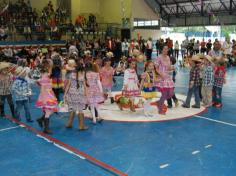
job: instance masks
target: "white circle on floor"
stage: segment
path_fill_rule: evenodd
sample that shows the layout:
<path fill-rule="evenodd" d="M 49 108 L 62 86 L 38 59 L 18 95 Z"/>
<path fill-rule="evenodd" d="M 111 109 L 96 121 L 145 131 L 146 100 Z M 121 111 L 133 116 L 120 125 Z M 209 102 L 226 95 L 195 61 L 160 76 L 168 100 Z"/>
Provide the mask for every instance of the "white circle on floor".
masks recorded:
<path fill-rule="evenodd" d="M 131 112 L 130 109 L 125 109 L 121 111 L 116 103 L 111 104 L 109 98 L 103 105 L 102 103 L 99 107 L 99 116 L 103 119 L 108 121 L 127 122 L 153 122 L 164 121 L 181 119 L 190 117 L 203 113 L 206 109 L 206 108 L 202 106 L 202 107 L 198 109 L 192 108 L 184 108 L 181 106 L 185 100 L 187 96 L 180 94 L 176 94 L 176 96 L 179 101 L 179 106 L 175 108 L 175 104 L 173 101 L 173 108 L 168 108 L 166 115 L 162 115 L 158 114 L 158 111 L 157 106 L 153 105 L 150 108 L 150 114 L 153 116 L 145 116 L 144 113 L 143 108 L 140 108 L 136 109 L 136 112 Z M 85 113 L 86 116 L 91 117 L 91 113 L 87 110 Z M 119 94 L 121 94 L 121 92 L 113 92 L 112 94 L 113 96 Z M 159 92 L 157 98 L 152 100 L 154 102 L 158 100 L 160 96 Z M 195 104 L 194 103 L 194 95 L 192 98 L 191 105 Z"/>

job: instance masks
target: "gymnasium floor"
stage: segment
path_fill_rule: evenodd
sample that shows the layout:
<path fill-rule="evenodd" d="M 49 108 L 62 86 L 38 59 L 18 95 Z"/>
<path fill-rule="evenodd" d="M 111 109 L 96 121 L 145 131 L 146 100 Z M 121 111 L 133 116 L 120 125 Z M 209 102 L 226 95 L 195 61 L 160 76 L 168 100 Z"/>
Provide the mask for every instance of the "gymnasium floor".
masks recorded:
<path fill-rule="evenodd" d="M 21 127 L 7 119 L 0 119 L 0 168 L 2 176 L 39 176 L 43 175 L 54 176 L 102 176 L 119 175 L 142 176 L 234 176 L 236 172 L 236 120 L 235 115 L 236 111 L 235 107 L 236 101 L 236 68 L 230 68 L 227 74 L 227 83 L 223 89 L 223 109 L 210 108 L 205 112 L 199 115 L 184 119 L 159 122 L 123 122 L 105 121 L 101 124 L 94 126 L 88 118 L 86 122 L 89 127 L 88 131 L 80 132 L 75 128 L 69 130 L 64 127 L 67 119 L 65 114 L 54 115 L 51 119 L 51 128 L 54 133 L 51 137 L 40 133 L 39 128 L 36 123 L 24 125 L 26 119 L 22 118 Z M 186 94 L 187 90 L 186 86 L 188 82 L 188 71 L 184 69 L 180 69 L 177 76 L 176 92 L 180 94 Z M 32 116 L 34 120 L 40 116 L 40 110 L 35 108 L 31 102 Z M 37 98 L 37 90 L 32 100 L 33 103 Z M 121 80 L 116 81 L 119 84 Z M 74 124 L 76 128 L 77 121 Z M 118 85 L 115 89 L 119 89 Z"/>

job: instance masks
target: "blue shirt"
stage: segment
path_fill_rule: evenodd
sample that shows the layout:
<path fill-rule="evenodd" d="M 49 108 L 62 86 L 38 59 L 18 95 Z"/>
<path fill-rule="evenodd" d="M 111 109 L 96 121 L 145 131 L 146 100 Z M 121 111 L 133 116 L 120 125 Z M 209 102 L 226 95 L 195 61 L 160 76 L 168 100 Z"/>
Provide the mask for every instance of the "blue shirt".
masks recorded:
<path fill-rule="evenodd" d="M 17 101 L 28 100 L 29 96 L 31 93 L 31 91 L 29 83 L 23 78 L 17 77 L 12 86 L 12 93 L 14 94 L 16 102 Z"/>

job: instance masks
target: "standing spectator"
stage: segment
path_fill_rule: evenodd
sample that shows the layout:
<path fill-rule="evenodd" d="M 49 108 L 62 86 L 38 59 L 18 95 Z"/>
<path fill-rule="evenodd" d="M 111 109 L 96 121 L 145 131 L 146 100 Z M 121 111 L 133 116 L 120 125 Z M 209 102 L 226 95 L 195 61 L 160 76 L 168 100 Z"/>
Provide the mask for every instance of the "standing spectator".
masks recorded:
<path fill-rule="evenodd" d="M 175 52 L 174 56 L 178 61 L 179 53 L 179 45 L 178 41 L 176 41 L 174 47 L 174 52 Z"/>
<path fill-rule="evenodd" d="M 221 45 L 219 41 L 215 41 L 213 45 L 213 48 L 210 52 L 209 50 L 209 54 L 207 54 L 214 58 L 218 57 L 222 58 L 220 57 L 223 57 L 223 52 L 221 50 Z"/>
<path fill-rule="evenodd" d="M 184 42 L 182 42 L 181 45 L 181 49 L 182 61 L 184 59 L 186 52 L 186 46 Z"/>
<path fill-rule="evenodd" d="M 5 41 L 7 37 L 6 31 L 3 25 L 2 27 L 1 25 L 0 30 L 0 41 L 3 40 Z"/>
<path fill-rule="evenodd" d="M 229 64 L 232 65 L 231 54 L 232 56 L 232 42 L 231 44 L 230 39 L 228 36 L 225 41 L 222 46 L 222 47 L 224 54 L 225 55 L 226 55 L 229 61 Z"/>
<path fill-rule="evenodd" d="M 194 48 L 193 46 L 194 52 L 194 54 L 198 54 L 199 53 L 200 43 L 198 39 L 197 42 L 194 43 Z"/>
<path fill-rule="evenodd" d="M 206 45 L 207 54 L 208 54 L 212 47 L 212 43 L 210 39 L 209 39 Z"/>
<path fill-rule="evenodd" d="M 129 55 L 129 44 L 125 38 L 124 41 L 122 43 L 122 51 L 125 57 L 128 57 Z"/>
<path fill-rule="evenodd" d="M 152 58 L 153 45 L 152 38 L 149 38 L 147 42 L 146 51 L 147 60 L 151 60 Z"/>
<path fill-rule="evenodd" d="M 200 44 L 201 48 L 201 52 L 203 55 L 206 51 L 206 43 L 204 39 L 204 37 L 201 43 Z"/>

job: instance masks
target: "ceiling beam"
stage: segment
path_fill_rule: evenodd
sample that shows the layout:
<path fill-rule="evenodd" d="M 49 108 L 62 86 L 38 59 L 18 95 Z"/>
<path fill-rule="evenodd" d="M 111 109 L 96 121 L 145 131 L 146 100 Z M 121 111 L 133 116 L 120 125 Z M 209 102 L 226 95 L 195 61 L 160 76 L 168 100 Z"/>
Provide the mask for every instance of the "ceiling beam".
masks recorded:
<path fill-rule="evenodd" d="M 226 10 L 230 10 L 228 8 L 222 0 L 219 0 L 221 4 L 222 4 L 225 9 Z"/>

